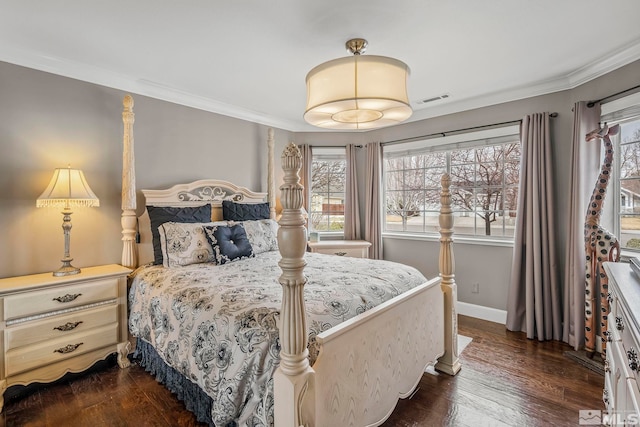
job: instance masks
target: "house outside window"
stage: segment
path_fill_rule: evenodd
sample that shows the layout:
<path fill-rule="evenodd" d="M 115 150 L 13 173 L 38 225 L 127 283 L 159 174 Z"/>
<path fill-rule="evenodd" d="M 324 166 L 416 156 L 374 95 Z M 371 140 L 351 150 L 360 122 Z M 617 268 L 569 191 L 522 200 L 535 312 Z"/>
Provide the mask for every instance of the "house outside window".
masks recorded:
<path fill-rule="evenodd" d="M 346 154 L 344 148 L 326 148 L 314 146 L 311 175 L 312 179 L 309 219 L 310 230 L 325 233 L 344 233 L 344 214 L 346 171 Z"/>
<path fill-rule="evenodd" d="M 614 218 L 614 234 L 618 237 L 621 249 L 640 254 L 640 92 L 602 105 L 601 121 L 609 125 L 620 124 L 620 132 L 611 138 L 614 145 L 614 181 L 608 190 L 608 194 L 613 194 Z"/>
<path fill-rule="evenodd" d="M 513 240 L 515 230 L 520 168 L 521 145 L 519 137 L 519 126 L 506 127 L 427 140 L 385 146 L 383 168 L 384 179 L 385 233 L 437 235 L 439 228 L 438 218 L 440 206 L 440 178 L 446 171 L 451 177 L 452 206 L 455 218 L 455 235 L 481 239 Z"/>

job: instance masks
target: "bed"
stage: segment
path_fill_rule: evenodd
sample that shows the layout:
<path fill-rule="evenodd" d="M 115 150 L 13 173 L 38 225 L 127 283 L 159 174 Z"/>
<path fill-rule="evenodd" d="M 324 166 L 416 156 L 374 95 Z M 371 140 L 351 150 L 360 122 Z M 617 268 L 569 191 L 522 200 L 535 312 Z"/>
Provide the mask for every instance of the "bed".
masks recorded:
<path fill-rule="evenodd" d="M 200 420 L 216 426 L 374 426 L 384 423 L 400 398 L 410 397 L 428 366 L 454 376 L 460 369 L 457 346 L 456 290 L 452 244 L 453 218 L 450 205 L 449 177 L 442 177 L 440 276 L 427 281 L 415 268 L 384 261 L 306 253 L 306 231 L 301 210 L 303 189 L 297 176 L 301 166 L 300 150 L 291 142 L 281 155 L 284 178 L 280 187 L 281 217 L 275 222 L 274 131 L 268 130 L 268 193 L 257 193 L 222 180 L 204 180 L 177 185 L 165 190 L 142 190 L 145 201 L 144 213 L 137 217 L 133 137 L 133 98 L 126 96 L 124 102 L 122 217 L 123 265 L 135 269 L 129 293 L 129 330 L 140 362 L 181 399 Z"/>

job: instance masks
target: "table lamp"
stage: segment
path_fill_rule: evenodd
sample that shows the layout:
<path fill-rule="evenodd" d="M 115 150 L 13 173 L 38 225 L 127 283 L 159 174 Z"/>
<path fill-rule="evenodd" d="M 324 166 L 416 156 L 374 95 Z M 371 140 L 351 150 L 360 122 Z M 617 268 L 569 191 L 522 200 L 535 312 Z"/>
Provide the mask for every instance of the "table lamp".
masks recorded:
<path fill-rule="evenodd" d="M 53 207 L 62 207 L 64 240 L 65 248 L 64 256 L 61 260 L 63 264 L 59 269 L 53 272 L 53 276 L 64 276 L 78 274 L 80 269 L 71 265 L 72 258 L 70 256 L 70 238 L 72 206 L 84 206 L 95 207 L 99 206 L 99 200 L 90 188 L 86 180 L 82 171 L 78 169 L 73 169 L 70 167 L 55 169 L 53 176 L 46 190 L 38 197 L 36 205 L 38 207 L 52 206 Z"/>

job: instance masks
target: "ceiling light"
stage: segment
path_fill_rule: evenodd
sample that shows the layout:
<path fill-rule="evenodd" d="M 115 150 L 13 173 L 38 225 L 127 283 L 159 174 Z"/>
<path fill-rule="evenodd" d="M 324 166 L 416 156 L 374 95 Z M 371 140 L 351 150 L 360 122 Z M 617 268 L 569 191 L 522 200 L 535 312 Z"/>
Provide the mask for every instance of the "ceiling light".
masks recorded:
<path fill-rule="evenodd" d="M 410 72 L 409 67 L 403 62 L 392 58 L 380 56 L 362 56 L 367 46 L 367 41 L 363 39 L 351 39 L 346 44 L 347 49 L 353 56 L 328 61 L 313 68 L 306 76 L 307 92 L 307 106 L 304 117 L 307 122 L 316 126 L 333 129 L 372 129 L 399 123 L 410 117 L 412 113 L 407 94 L 407 78 Z"/>

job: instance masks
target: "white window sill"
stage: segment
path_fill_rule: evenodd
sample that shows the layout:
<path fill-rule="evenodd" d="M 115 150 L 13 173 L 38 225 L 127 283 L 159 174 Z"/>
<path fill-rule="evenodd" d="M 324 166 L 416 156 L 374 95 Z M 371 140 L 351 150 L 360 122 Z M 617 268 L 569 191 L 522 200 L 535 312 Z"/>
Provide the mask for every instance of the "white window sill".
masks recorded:
<path fill-rule="evenodd" d="M 453 239 L 454 243 L 458 244 L 479 245 L 483 246 L 506 247 L 513 247 L 515 243 L 511 240 L 493 238 L 485 238 L 481 239 L 464 236 L 456 236 L 454 232 Z M 438 242 L 441 236 L 434 234 L 421 234 L 403 233 L 383 232 L 381 237 L 396 239 L 428 241 L 433 242 Z"/>

